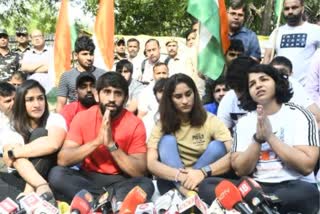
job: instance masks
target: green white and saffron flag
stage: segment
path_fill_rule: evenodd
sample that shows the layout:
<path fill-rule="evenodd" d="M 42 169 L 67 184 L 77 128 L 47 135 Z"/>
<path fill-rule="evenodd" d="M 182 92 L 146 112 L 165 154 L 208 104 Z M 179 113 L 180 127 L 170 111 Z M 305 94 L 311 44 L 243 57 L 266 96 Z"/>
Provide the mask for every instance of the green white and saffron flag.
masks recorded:
<path fill-rule="evenodd" d="M 274 10 L 275 18 L 276 23 L 280 23 L 281 16 L 283 5 L 284 0 L 275 0 L 274 6 Z"/>
<path fill-rule="evenodd" d="M 224 2 L 224 0 L 189 0 L 188 5 L 188 12 L 198 20 L 200 24 L 199 38 L 198 57 L 197 65 L 200 72 L 214 80 L 216 80 L 222 73 L 224 68 L 225 62 L 224 54 L 228 48 L 230 43 L 228 36 L 228 25 L 226 9 Z"/>

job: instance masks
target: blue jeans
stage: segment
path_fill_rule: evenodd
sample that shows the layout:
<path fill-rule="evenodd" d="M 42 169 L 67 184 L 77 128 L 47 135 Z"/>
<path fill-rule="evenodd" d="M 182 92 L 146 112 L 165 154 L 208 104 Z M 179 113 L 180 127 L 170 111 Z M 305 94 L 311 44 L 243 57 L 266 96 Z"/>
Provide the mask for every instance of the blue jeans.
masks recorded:
<path fill-rule="evenodd" d="M 158 150 L 161 162 L 171 167 L 179 169 L 180 168 L 184 168 L 184 166 L 181 159 L 179 154 L 178 147 L 176 139 L 173 135 L 164 135 L 161 139 L 158 146 Z M 199 169 L 205 166 L 209 165 L 213 163 L 222 157 L 227 153 L 224 143 L 217 141 L 214 140 L 209 143 L 207 148 L 204 152 L 192 167 L 194 169 Z M 174 182 L 174 184 L 177 188 L 179 185 L 179 183 Z"/>

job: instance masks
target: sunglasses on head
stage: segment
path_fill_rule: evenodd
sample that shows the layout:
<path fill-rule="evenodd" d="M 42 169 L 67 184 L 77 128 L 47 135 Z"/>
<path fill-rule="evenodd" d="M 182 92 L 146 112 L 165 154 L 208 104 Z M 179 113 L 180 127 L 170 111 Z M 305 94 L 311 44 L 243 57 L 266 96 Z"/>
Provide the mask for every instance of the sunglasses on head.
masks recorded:
<path fill-rule="evenodd" d="M 17 33 L 16 36 L 19 37 L 23 36 L 23 37 L 27 36 L 27 34 L 21 33 Z"/>

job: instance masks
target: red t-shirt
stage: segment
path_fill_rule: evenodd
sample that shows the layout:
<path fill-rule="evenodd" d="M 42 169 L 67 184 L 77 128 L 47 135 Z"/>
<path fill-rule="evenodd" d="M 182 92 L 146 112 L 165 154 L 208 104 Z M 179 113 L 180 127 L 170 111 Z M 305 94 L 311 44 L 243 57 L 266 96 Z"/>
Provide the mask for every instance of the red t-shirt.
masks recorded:
<path fill-rule="evenodd" d="M 74 101 L 64 106 L 62 110 L 60 112 L 61 115 L 65 118 L 68 129 L 70 128 L 70 126 L 71 122 L 77 113 L 88 109 L 82 105 L 79 101 Z"/>
<path fill-rule="evenodd" d="M 146 145 L 146 133 L 144 125 L 142 121 L 132 113 L 124 109 L 116 119 L 111 122 L 112 132 L 113 139 L 126 154 L 146 153 L 147 150 Z M 78 113 L 72 121 L 66 139 L 73 141 L 81 145 L 94 140 L 98 135 L 102 120 L 102 116 L 98 104 L 86 110 Z M 108 174 L 119 174 L 121 171 L 107 149 L 105 145 L 101 145 L 86 158 L 85 158 L 82 164 L 82 169 L 89 171 L 91 171 Z"/>

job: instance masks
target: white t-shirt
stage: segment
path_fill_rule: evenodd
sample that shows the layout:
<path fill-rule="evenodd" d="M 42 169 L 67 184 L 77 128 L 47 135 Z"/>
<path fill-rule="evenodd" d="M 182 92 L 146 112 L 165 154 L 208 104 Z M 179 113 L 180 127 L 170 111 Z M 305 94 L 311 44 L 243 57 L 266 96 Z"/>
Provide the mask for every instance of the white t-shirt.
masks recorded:
<path fill-rule="evenodd" d="M 234 91 L 235 90 L 229 90 L 220 102 L 217 114 L 218 118 L 222 120 L 227 127 L 230 128 L 234 127 L 238 119 L 242 116 L 246 114 L 246 113 L 247 112 L 239 107 L 239 103 L 240 103 Z M 291 77 L 289 77 L 289 79 L 290 85 L 293 91 L 293 96 L 290 101 L 305 108 L 307 108 L 314 103 L 314 102 L 306 91 L 306 89 L 296 80 Z"/>
<path fill-rule="evenodd" d="M 315 119 L 311 113 L 300 106 L 290 103 L 282 105 L 281 109 L 277 113 L 268 116 L 272 127 L 272 132 L 284 143 L 291 146 L 301 145 L 320 146 L 319 142 L 318 127 Z M 261 182 L 274 183 L 290 180 L 300 179 L 308 182 L 315 183 L 315 177 L 313 172 L 306 176 L 304 176 L 291 168 L 282 161 L 272 149 L 266 141 L 261 147 L 260 157 L 257 163 L 253 176 L 254 179 Z M 241 118 L 238 122 L 235 129 L 234 138 L 232 149 L 233 152 L 244 152 L 251 143 L 257 143 L 253 141 L 253 136 L 256 131 L 257 119 L 257 113 L 254 111 Z"/>
<path fill-rule="evenodd" d="M 0 153 L 3 153 L 3 145 L 10 144 L 24 144 L 24 140 L 22 136 L 17 132 L 14 130 L 12 126 L 8 123 L 6 126 L 1 129 L 0 134 L 1 138 L 0 139 Z M 55 113 L 50 113 L 45 127 L 47 129 L 50 127 L 59 127 L 63 129 L 67 132 L 67 127 L 66 122 L 63 116 L 59 114 Z"/>
<path fill-rule="evenodd" d="M 309 65 L 312 57 L 316 50 L 320 45 L 320 26 L 306 22 L 304 22 L 301 26 L 292 27 L 286 24 L 274 30 L 270 36 L 269 41 L 266 45 L 266 48 L 272 48 L 276 47 L 276 55 L 286 57 L 291 60 L 293 67 L 293 77 L 297 80 L 304 86 Z M 276 35 L 276 40 L 273 39 Z M 275 45 L 273 44 L 275 40 Z"/>

